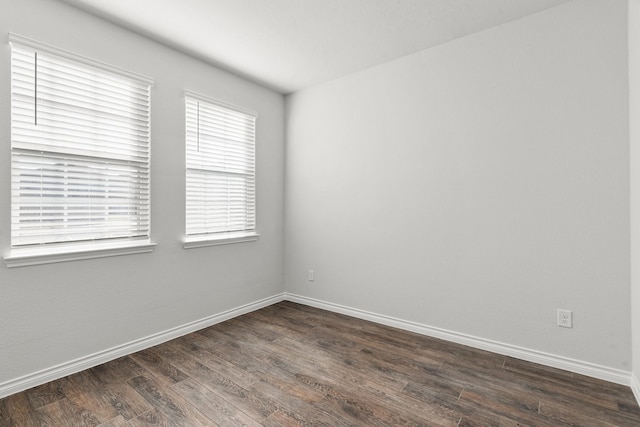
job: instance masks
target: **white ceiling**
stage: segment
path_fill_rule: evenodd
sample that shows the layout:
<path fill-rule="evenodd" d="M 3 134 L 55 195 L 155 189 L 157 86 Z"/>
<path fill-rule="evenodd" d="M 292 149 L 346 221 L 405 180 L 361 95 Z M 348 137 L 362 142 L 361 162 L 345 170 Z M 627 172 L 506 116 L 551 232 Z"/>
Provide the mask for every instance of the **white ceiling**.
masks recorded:
<path fill-rule="evenodd" d="M 285 94 L 364 69 L 385 62 L 564 3 L 570 0 L 107 0 L 61 0 L 125 27 Z"/>

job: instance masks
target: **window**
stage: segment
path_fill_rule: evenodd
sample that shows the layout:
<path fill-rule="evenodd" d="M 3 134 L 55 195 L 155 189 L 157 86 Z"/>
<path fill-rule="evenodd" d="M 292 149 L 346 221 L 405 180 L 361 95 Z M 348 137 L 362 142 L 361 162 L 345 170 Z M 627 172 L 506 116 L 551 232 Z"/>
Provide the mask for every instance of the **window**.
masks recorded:
<path fill-rule="evenodd" d="M 192 94 L 186 95 L 186 238 L 184 244 L 185 248 L 198 246 L 256 240 L 255 151 L 255 129 L 256 115 L 244 109 Z"/>
<path fill-rule="evenodd" d="M 9 266 L 150 251 L 150 92 L 152 81 L 12 34 L 11 94 L 11 256 L 4 258 Z"/>

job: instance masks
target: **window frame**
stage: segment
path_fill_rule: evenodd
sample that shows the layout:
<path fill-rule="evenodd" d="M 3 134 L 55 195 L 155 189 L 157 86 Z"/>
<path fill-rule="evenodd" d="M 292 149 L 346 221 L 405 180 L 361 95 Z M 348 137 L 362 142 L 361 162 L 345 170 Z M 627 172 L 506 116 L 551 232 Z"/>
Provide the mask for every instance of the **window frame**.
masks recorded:
<path fill-rule="evenodd" d="M 256 169 L 257 149 L 256 145 L 257 133 L 257 126 L 258 114 L 252 110 L 194 92 L 189 91 L 185 91 L 184 97 L 185 113 L 185 214 L 185 234 L 182 240 L 182 244 L 184 249 L 258 241 L 260 235 L 258 231 Z M 253 119 L 252 161 L 253 165 L 252 173 L 253 187 L 253 229 L 223 231 L 188 234 L 188 201 L 189 196 L 188 179 L 188 175 L 190 167 L 188 149 L 188 135 L 190 131 L 188 122 L 189 110 L 188 104 L 189 100 L 194 101 L 199 103 L 210 104 L 215 108 L 228 110 L 234 113 L 239 113 L 246 116 L 251 116 Z"/>
<path fill-rule="evenodd" d="M 69 61 L 75 66 L 86 67 L 85 73 L 97 72 L 103 75 L 113 75 L 147 87 L 145 91 L 147 102 L 145 110 L 147 131 L 144 141 L 145 155 L 141 164 L 146 172 L 146 177 L 142 182 L 148 192 L 141 207 L 145 208 L 144 216 L 134 216 L 149 224 L 140 235 L 131 234 L 114 238 L 99 237 L 81 240 L 73 240 L 66 242 L 52 240 L 38 243 L 19 243 L 12 223 L 10 236 L 11 244 L 9 252 L 4 258 L 7 267 L 16 267 L 114 256 L 121 255 L 152 252 L 156 244 L 151 241 L 151 170 L 151 91 L 153 80 L 145 76 L 125 70 L 15 34 L 9 32 L 9 40 L 13 62 L 14 46 L 51 56 L 56 61 Z M 10 170 L 12 174 L 21 163 L 14 163 L 14 158 L 21 150 L 14 134 L 15 121 L 14 110 L 15 95 L 14 88 L 15 63 L 11 63 L 11 163 Z M 12 187 L 10 208 L 13 212 L 15 208 L 14 191 Z M 60 153 L 70 149 L 62 144 L 57 155 L 63 157 Z M 98 156 L 96 160 L 110 163 L 107 156 L 102 157 Z M 85 155 L 77 157 L 86 163 L 90 158 Z M 38 91 L 36 82 L 33 91 Z M 90 122 L 80 122 L 86 125 Z"/>

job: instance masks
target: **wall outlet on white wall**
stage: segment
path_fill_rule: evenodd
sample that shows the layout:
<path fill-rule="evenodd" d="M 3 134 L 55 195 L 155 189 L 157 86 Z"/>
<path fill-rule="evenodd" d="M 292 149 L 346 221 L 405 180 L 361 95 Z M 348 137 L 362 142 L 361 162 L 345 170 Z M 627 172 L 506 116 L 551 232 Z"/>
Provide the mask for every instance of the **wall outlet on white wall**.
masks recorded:
<path fill-rule="evenodd" d="M 568 310 L 558 309 L 557 312 L 557 324 L 561 327 L 572 328 L 572 311 Z"/>
<path fill-rule="evenodd" d="M 309 281 L 314 281 L 314 270 L 308 270 L 308 274 L 307 279 Z"/>

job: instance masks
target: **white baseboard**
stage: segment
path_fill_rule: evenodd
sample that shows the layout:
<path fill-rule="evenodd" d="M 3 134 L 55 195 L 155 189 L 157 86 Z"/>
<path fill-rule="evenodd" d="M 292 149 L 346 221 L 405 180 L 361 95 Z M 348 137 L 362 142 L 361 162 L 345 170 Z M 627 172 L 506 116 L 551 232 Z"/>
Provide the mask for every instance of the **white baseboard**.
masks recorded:
<path fill-rule="evenodd" d="M 630 386 L 633 393 L 635 397 L 637 402 L 640 404 L 640 381 L 636 375 L 632 373 L 631 378 L 631 384 Z"/>
<path fill-rule="evenodd" d="M 451 331 L 362 310 L 294 294 L 284 293 L 284 299 L 290 301 L 323 309 L 421 334 L 512 357 L 592 377 L 631 387 L 632 379 L 630 372 L 551 354 Z M 640 403 L 640 383 L 636 383 L 635 396 Z"/>
<path fill-rule="evenodd" d="M 279 294 L 232 309 L 195 321 L 124 344 L 90 355 L 8 381 L 0 384 L 0 398 L 61 378 L 118 358 L 165 342 L 230 319 L 276 303 L 284 300 L 284 294 Z"/>

